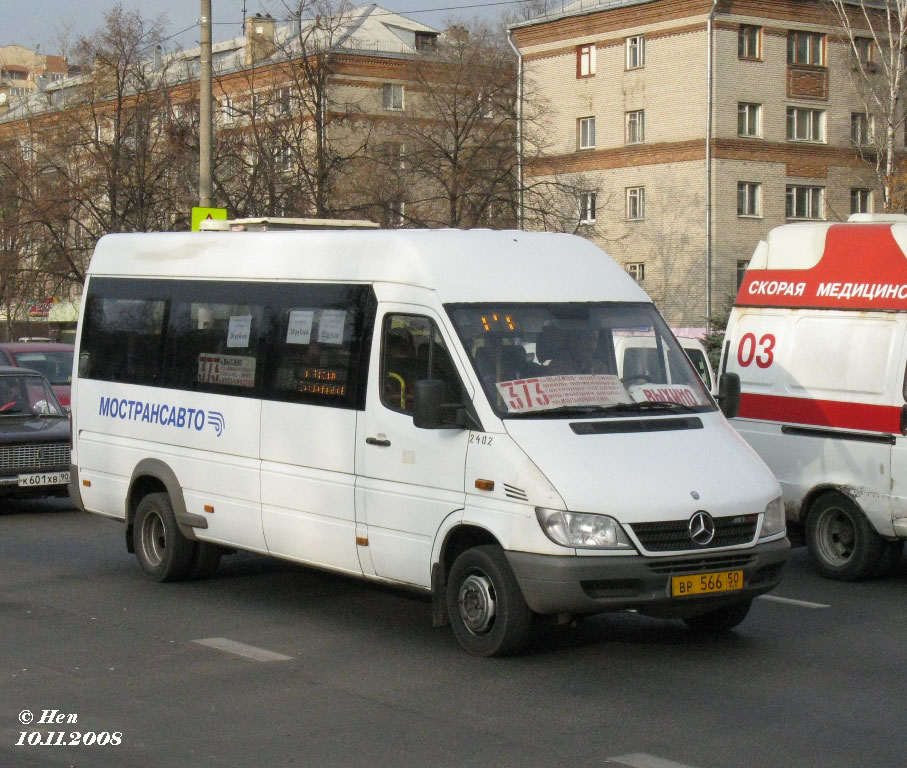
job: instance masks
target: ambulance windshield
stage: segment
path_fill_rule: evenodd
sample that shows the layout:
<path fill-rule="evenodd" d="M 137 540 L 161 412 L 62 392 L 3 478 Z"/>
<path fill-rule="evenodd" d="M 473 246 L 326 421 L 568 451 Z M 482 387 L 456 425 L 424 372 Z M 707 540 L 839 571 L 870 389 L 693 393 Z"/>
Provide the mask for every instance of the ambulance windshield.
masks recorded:
<path fill-rule="evenodd" d="M 537 303 L 529 304 L 459 304 L 446 306 L 487 397 L 499 415 L 512 418 L 548 418 L 607 415 L 618 416 L 643 413 L 706 412 L 716 408 L 702 381 L 653 305 L 646 303 Z"/>

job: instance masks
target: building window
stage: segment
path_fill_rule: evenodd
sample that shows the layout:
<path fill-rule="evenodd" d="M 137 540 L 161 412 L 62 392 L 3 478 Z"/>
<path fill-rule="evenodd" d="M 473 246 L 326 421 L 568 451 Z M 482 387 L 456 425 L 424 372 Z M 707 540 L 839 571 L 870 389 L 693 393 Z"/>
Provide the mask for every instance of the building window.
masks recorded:
<path fill-rule="evenodd" d="M 851 113 L 851 139 L 852 143 L 858 146 L 866 146 L 872 143 L 873 137 L 873 118 L 865 113 Z"/>
<path fill-rule="evenodd" d="M 629 144 L 643 143 L 645 139 L 645 127 L 644 110 L 638 110 L 626 113 L 626 143 Z"/>
<path fill-rule="evenodd" d="M 825 142 L 825 110 L 789 107 L 787 111 L 787 140 L 792 141 Z"/>
<path fill-rule="evenodd" d="M 738 103 L 738 136 L 747 137 L 757 137 L 761 136 L 761 104 L 749 103 Z"/>
<path fill-rule="evenodd" d="M 754 182 L 738 182 L 737 189 L 737 215 L 741 217 L 757 217 L 761 216 L 761 184 Z"/>
<path fill-rule="evenodd" d="M 595 76 L 596 68 L 596 49 L 594 44 L 585 44 L 577 47 L 576 74 L 578 78 Z"/>
<path fill-rule="evenodd" d="M 579 201 L 580 203 L 580 223 L 589 224 L 594 223 L 596 219 L 596 210 L 597 192 L 585 192 L 580 195 Z"/>
<path fill-rule="evenodd" d="M 251 114 L 253 117 L 257 117 L 261 115 L 261 111 L 263 100 L 261 94 L 257 93 L 253 93 L 251 96 L 251 100 L 250 104 L 251 108 Z"/>
<path fill-rule="evenodd" d="M 872 213 L 872 193 L 870 189 L 862 188 L 852 188 L 850 194 L 850 214 L 863 213 Z"/>
<path fill-rule="evenodd" d="M 291 100 L 290 89 L 287 87 L 277 89 L 274 108 L 276 115 L 285 115 L 290 113 Z"/>
<path fill-rule="evenodd" d="M 825 66 L 825 35 L 820 33 L 808 32 L 800 30 L 793 30 L 788 33 L 788 64 L 795 64 L 821 66 Z"/>
<path fill-rule="evenodd" d="M 404 109 L 404 88 L 402 84 L 384 84 L 382 88 L 383 106 L 384 110 L 394 110 L 399 111 Z"/>
<path fill-rule="evenodd" d="M 626 38 L 626 66 L 627 70 L 640 68 L 645 65 L 645 39 L 643 35 L 638 35 Z"/>
<path fill-rule="evenodd" d="M 293 167 L 293 154 L 290 146 L 285 145 L 279 149 L 277 156 L 277 166 L 278 170 L 286 172 L 291 170 Z"/>
<path fill-rule="evenodd" d="M 631 277 L 638 283 L 642 283 L 645 278 L 645 266 L 644 262 L 632 262 L 626 264 L 626 270 Z"/>
<path fill-rule="evenodd" d="M 230 123 L 236 120 L 236 113 L 233 100 L 231 97 L 225 97 L 221 103 L 221 112 L 224 122 Z"/>
<path fill-rule="evenodd" d="M 864 65 L 874 62 L 874 46 L 872 38 L 859 37 L 855 37 L 853 42 L 857 57 L 860 63 Z"/>
<path fill-rule="evenodd" d="M 626 218 L 629 220 L 643 220 L 645 217 L 645 187 L 632 187 L 626 189 Z"/>
<path fill-rule="evenodd" d="M 417 32 L 415 34 L 415 46 L 418 51 L 433 51 L 437 50 L 437 35 L 433 33 Z"/>
<path fill-rule="evenodd" d="M 761 27 L 749 25 L 741 25 L 738 32 L 738 57 L 741 59 L 761 59 Z"/>
<path fill-rule="evenodd" d="M 578 149 L 591 149 L 595 147 L 595 117 L 584 117 L 577 120 L 578 134 Z"/>
<path fill-rule="evenodd" d="M 736 266 L 736 286 L 738 290 L 742 284 L 746 274 L 747 267 L 749 262 L 746 260 L 738 260 Z"/>
<path fill-rule="evenodd" d="M 824 188 L 813 186 L 788 185 L 786 192 L 786 218 L 791 219 L 824 219 Z"/>

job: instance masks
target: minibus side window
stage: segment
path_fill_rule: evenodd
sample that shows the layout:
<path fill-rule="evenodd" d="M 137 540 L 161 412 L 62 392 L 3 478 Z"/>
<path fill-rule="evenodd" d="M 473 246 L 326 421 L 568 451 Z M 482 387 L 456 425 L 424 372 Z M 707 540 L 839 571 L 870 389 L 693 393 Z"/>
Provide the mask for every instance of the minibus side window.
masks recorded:
<path fill-rule="evenodd" d="M 436 324 L 427 317 L 397 314 L 385 316 L 382 331 L 381 367 L 381 402 L 390 409 L 411 415 L 415 381 L 427 379 L 438 379 L 445 383 L 445 402 L 466 403 L 465 392 L 454 364 Z"/>
<path fill-rule="evenodd" d="M 252 395 L 261 379 L 259 347 L 264 309 L 260 304 L 191 300 L 178 302 L 173 309 L 168 337 L 166 385 L 185 390 Z"/>
<path fill-rule="evenodd" d="M 169 302 L 162 299 L 131 296 L 126 292 L 111 291 L 112 295 L 106 294 L 107 285 L 100 280 L 91 284 L 85 311 L 80 353 L 87 361 L 83 375 L 87 378 L 106 381 L 147 385 L 159 385 L 161 380 L 162 348 L 168 312 Z"/>

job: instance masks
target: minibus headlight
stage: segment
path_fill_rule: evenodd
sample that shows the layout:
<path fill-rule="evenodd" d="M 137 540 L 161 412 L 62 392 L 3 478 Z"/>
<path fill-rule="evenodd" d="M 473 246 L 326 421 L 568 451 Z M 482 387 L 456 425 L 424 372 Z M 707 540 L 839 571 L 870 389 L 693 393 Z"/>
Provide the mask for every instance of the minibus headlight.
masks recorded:
<path fill-rule="evenodd" d="M 764 511 L 760 538 L 764 538 L 782 533 L 786 530 L 785 513 L 785 508 L 781 496 L 768 503 Z"/>
<path fill-rule="evenodd" d="M 560 545 L 573 548 L 614 549 L 624 549 L 633 548 L 631 543 L 618 522 L 612 518 L 604 515 L 580 513 L 543 508 L 536 508 L 537 517 L 543 530 L 550 539 Z"/>

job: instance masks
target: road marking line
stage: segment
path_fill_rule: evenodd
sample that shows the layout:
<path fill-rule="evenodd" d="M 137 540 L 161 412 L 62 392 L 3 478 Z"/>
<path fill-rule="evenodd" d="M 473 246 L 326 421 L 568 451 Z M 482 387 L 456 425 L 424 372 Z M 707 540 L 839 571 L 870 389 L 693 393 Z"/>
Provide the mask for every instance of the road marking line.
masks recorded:
<path fill-rule="evenodd" d="M 271 651 L 224 638 L 206 638 L 192 641 L 198 644 L 254 660 L 263 662 L 292 660 L 293 657 L 277 653 Z"/>
<path fill-rule="evenodd" d="M 783 604 L 812 609 L 823 609 L 830 608 L 830 605 L 797 600 L 773 595 L 760 595 L 757 599 L 780 603 Z"/>
<path fill-rule="evenodd" d="M 636 753 L 615 757 L 610 757 L 605 761 L 609 763 L 617 763 L 634 768 L 690 768 L 692 767 L 656 756 L 643 753 Z"/>

